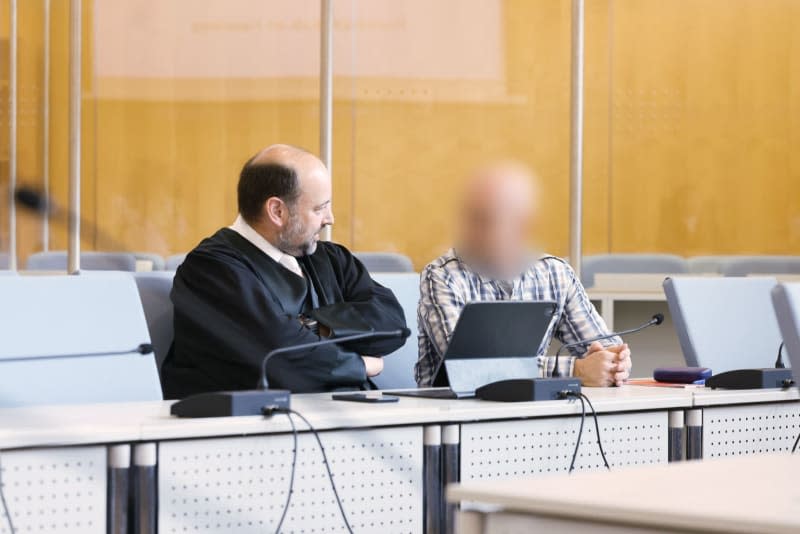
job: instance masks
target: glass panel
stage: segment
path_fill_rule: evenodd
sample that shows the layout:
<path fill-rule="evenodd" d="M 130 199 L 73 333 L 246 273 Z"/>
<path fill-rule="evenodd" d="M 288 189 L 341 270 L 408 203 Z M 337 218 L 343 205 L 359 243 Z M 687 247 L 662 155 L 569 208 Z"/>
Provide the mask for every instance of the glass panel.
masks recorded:
<path fill-rule="evenodd" d="M 397 251 L 411 256 L 417 270 L 450 247 L 455 194 L 467 173 L 473 168 L 499 158 L 518 158 L 534 168 L 543 181 L 545 198 L 542 217 L 546 228 L 541 244 L 552 253 L 566 254 L 568 246 L 569 62 L 569 2 L 522 2 L 441 0 L 433 3 L 420 0 L 364 0 L 337 4 L 335 73 L 337 102 L 334 173 L 340 189 L 349 189 L 349 196 L 336 198 L 339 220 L 333 235 L 358 250 Z"/>

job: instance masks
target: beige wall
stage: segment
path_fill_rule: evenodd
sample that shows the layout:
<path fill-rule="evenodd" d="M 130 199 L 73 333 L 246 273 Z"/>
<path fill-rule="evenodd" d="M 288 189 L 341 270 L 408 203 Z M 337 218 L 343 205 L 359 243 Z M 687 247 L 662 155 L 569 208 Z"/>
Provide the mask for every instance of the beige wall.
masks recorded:
<path fill-rule="evenodd" d="M 800 25 L 800 3 L 792 0 L 587 0 L 585 195 L 585 249 L 586 253 L 655 251 L 681 254 L 744 253 L 800 254 L 800 39 L 792 30 Z M 566 254 L 568 245 L 569 51 L 570 2 L 566 0 L 510 0 L 502 3 L 504 80 L 492 87 L 474 81 L 337 77 L 334 119 L 335 239 L 359 250 L 396 250 L 410 255 L 418 268 L 448 247 L 453 193 L 467 169 L 493 158 L 515 156 L 535 168 L 545 184 L 543 245 L 556 254 Z M 91 68 L 91 26 L 91 1 L 85 8 L 83 215 L 106 229 L 110 239 L 85 233 L 84 247 L 111 248 L 117 242 L 126 248 L 169 254 L 186 250 L 235 216 L 235 183 L 241 163 L 262 145 L 280 141 L 318 149 L 317 102 L 304 97 L 316 87 L 316 80 L 258 81 L 239 79 L 214 83 L 207 101 L 172 98 L 98 98 Z M 21 2 L 19 169 L 21 182 L 35 182 L 40 178 L 41 2 Z M 67 1 L 53 0 L 51 171 L 54 195 L 66 197 L 67 149 Z M 179 94 L 182 83 L 208 87 L 208 80 L 116 80 L 147 93 L 158 83 L 158 95 Z M 28 217 L 20 221 L 19 248 L 22 257 L 40 248 L 38 221 Z M 298 98 L 241 99 L 241 92 L 255 83 L 266 84 L 264 94 L 274 95 L 268 84 L 296 89 Z M 7 12 L 2 11 L 0 38 L 7 39 Z M 53 248 L 64 248 L 63 232 L 55 232 Z M 1 128 L 0 141 L 7 147 L 6 127 Z"/>

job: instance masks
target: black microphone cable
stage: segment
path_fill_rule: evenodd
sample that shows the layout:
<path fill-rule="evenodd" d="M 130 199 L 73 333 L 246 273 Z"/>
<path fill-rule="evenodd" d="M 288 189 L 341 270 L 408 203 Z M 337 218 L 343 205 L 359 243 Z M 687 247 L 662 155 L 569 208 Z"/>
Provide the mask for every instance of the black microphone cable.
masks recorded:
<path fill-rule="evenodd" d="M 298 432 L 293 420 L 291 413 L 285 413 L 288 419 L 292 429 L 293 441 L 293 452 L 289 487 L 285 504 L 274 534 L 280 534 L 284 522 L 288 511 L 290 507 L 291 499 L 293 495 L 296 468 L 296 464 L 298 452 Z"/>
<path fill-rule="evenodd" d="M 2 501 L 2 505 L 6 518 L 8 527 L 11 534 L 15 534 L 16 532 L 15 527 L 13 523 L 11 515 L 6 499 L 4 491 L 4 483 L 2 479 L 2 464 L 0 461 L 0 501 Z"/>
<path fill-rule="evenodd" d="M 300 412 L 292 409 L 276 408 L 271 406 L 267 406 L 262 409 L 265 416 L 269 416 L 276 412 L 296 415 L 305 423 L 314 436 L 318 445 L 333 493 L 345 526 L 349 534 L 354 534 L 348 520 L 342 503 L 336 487 L 324 447 L 317 430 L 313 426 Z"/>
<path fill-rule="evenodd" d="M 798 435 L 795 441 L 791 451 L 791 454 L 794 454 L 798 447 L 798 444 L 800 444 L 800 433 L 798 433 Z"/>
<path fill-rule="evenodd" d="M 610 464 L 609 464 L 603 448 L 597 412 L 588 396 L 581 392 L 577 392 L 570 390 L 566 390 L 559 393 L 561 398 L 571 398 L 578 399 L 581 403 L 582 412 L 580 425 L 578 435 L 568 473 L 572 473 L 574 469 L 574 465 L 576 460 L 582 437 L 586 414 L 586 403 L 588 403 L 592 413 L 594 421 L 596 433 L 598 448 L 604 464 L 607 470 L 610 470 Z"/>
<path fill-rule="evenodd" d="M 591 401 L 588 396 L 581 392 L 580 396 L 586 400 L 589 405 L 593 415 L 595 425 L 597 441 L 598 447 L 605 466 L 607 470 L 610 470 L 610 466 L 607 460 L 603 447 L 600 432 L 599 424 L 598 419 L 598 415 Z"/>
<path fill-rule="evenodd" d="M 778 350 L 777 357 L 775 364 L 775 368 L 783 369 L 785 366 L 784 361 L 783 363 L 782 353 L 784 346 L 785 341 L 782 341 L 779 346 Z"/>
<path fill-rule="evenodd" d="M 580 402 L 582 411 L 580 425 L 576 442 L 574 450 L 568 472 L 569 475 L 573 472 L 576 459 L 580 445 L 582 437 L 586 414 L 586 407 L 585 402 L 582 395 L 578 396 L 574 394 L 573 398 L 577 398 Z"/>

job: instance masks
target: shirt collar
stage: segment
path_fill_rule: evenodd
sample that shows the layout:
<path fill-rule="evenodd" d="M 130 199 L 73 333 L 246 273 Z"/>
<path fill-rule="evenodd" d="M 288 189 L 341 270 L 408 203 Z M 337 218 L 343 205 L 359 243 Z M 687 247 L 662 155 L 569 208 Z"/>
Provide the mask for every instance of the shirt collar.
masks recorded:
<path fill-rule="evenodd" d="M 254 229 L 239 215 L 234 222 L 229 228 L 238 233 L 244 238 L 279 264 L 281 260 L 286 254 L 273 245 Z"/>

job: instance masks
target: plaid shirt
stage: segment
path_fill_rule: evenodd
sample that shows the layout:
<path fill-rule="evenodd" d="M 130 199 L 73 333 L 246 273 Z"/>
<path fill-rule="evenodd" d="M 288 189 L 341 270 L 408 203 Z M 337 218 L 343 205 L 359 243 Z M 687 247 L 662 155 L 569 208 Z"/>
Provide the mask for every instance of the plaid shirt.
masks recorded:
<path fill-rule="evenodd" d="M 425 267 L 421 275 L 420 300 L 418 308 L 419 346 L 419 358 L 415 368 L 416 381 L 422 387 L 430 386 L 448 345 L 462 308 L 469 302 L 504 300 L 549 300 L 557 303 L 556 319 L 552 322 L 537 352 L 541 362 L 554 336 L 562 343 L 572 343 L 609 333 L 606 324 L 597 312 L 571 267 L 562 259 L 544 254 L 520 276 L 507 282 L 486 278 L 471 270 L 452 249 Z M 570 350 L 574 358 L 583 355 L 588 347 L 579 346 Z M 621 344 L 621 340 L 615 337 L 604 341 L 605 346 Z M 552 358 L 546 358 L 547 375 L 552 372 Z"/>

